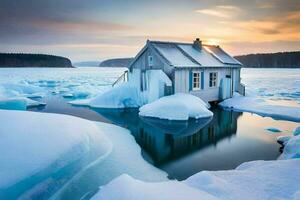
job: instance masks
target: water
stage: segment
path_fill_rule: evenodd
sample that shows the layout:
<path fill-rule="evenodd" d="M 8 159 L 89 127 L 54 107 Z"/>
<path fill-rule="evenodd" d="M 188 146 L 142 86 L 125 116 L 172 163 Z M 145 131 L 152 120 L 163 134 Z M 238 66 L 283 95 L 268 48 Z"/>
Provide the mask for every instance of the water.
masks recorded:
<path fill-rule="evenodd" d="M 244 162 L 254 160 L 275 160 L 280 154 L 280 146 L 275 139 L 282 135 L 290 135 L 299 123 L 277 120 L 267 117 L 262 117 L 255 114 L 229 111 L 223 110 L 217 107 L 211 108 L 214 113 L 213 118 L 208 118 L 197 120 L 190 120 L 187 122 L 176 122 L 138 117 L 138 109 L 97 109 L 85 107 L 75 107 L 68 104 L 61 98 L 57 97 L 44 99 L 47 103 L 47 107 L 36 108 L 30 109 L 34 111 L 46 112 L 67 113 L 77 116 L 96 121 L 101 121 L 118 125 L 126 128 L 130 130 L 136 141 L 143 149 L 142 156 L 149 162 L 168 173 L 171 179 L 183 180 L 196 173 L 203 170 L 221 170 L 232 169 Z M 283 131 L 275 134 L 266 129 L 270 127 L 275 127 Z"/>
<path fill-rule="evenodd" d="M 36 107 L 28 109 L 37 112 L 48 112 L 68 114 L 96 121 L 111 123 L 124 127 L 130 130 L 136 141 L 142 149 L 142 155 L 145 160 L 168 173 L 169 178 L 182 180 L 202 170 L 219 170 L 232 169 L 244 162 L 254 160 L 274 160 L 280 155 L 280 146 L 276 141 L 276 137 L 282 135 L 289 135 L 300 123 L 278 120 L 253 114 L 220 110 L 217 106 L 213 108 L 214 115 L 212 119 L 190 120 L 186 122 L 173 122 L 139 117 L 136 109 L 115 110 L 107 109 L 93 109 L 86 107 L 71 106 L 67 102 L 76 98 L 63 98 L 64 94 L 73 93 L 79 90 L 87 92 L 89 96 L 93 96 L 110 88 L 110 84 L 122 73 L 124 69 L 91 68 L 75 69 L 38 69 L 0 69 L 0 83 L 26 84 L 36 86 L 43 86 L 43 98 L 34 98 L 34 100 L 46 102 L 46 106 Z M 32 185 L 33 196 L 37 198 L 47 198 L 65 185 L 64 190 L 60 192 L 57 198 L 72 199 L 79 199 L 83 196 L 87 199 L 98 190 L 99 186 L 105 184 L 123 172 L 134 173 L 134 167 L 129 164 L 123 170 L 110 168 L 113 163 L 100 162 L 84 172 L 74 181 L 69 181 L 82 169 L 90 163 L 96 160 L 96 153 L 89 157 L 65 169 L 58 175 L 54 173 L 49 177 L 56 177 L 55 181 L 50 183 L 41 179 L 42 187 L 36 191 Z M 288 104 L 299 105 L 300 84 L 300 70 L 296 69 L 242 69 L 242 80 L 248 91 L 268 100 L 281 104 Z M 278 128 L 283 131 L 279 133 L 273 133 L 265 129 L 270 127 Z M 26 190 L 16 186 L 16 188 L 12 188 L 11 193 L 19 194 L 16 192 Z M 18 95 L 26 95 L 19 91 Z"/>

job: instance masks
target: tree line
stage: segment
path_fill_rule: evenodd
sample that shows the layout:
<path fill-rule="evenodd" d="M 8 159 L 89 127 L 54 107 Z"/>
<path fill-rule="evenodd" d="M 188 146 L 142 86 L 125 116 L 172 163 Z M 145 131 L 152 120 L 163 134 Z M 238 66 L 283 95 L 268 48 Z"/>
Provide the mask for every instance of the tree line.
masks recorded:
<path fill-rule="evenodd" d="M 52 55 L 38 54 L 15 53 L 14 53 L 0 53 L 0 67 L 73 67 L 71 61 L 67 58 L 59 56 Z"/>

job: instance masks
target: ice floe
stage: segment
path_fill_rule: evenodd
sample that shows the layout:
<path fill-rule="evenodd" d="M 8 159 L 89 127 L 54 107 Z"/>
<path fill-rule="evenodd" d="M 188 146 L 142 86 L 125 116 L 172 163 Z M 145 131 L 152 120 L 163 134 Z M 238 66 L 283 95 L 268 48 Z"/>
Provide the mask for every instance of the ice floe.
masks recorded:
<path fill-rule="evenodd" d="M 194 118 L 196 119 L 210 117 L 214 114 L 208 109 L 208 105 L 198 97 L 189 94 L 179 93 L 172 95 L 163 97 L 151 103 L 147 104 L 143 106 L 139 109 L 139 115 L 146 117 L 152 117 L 161 119 L 176 120 L 187 120 L 190 118 Z"/>
<path fill-rule="evenodd" d="M 236 93 L 235 93 L 233 97 L 224 101 L 218 104 L 225 109 L 230 109 L 238 111 L 244 111 L 258 114 L 262 116 L 267 116 L 272 117 L 276 119 L 280 119 L 284 120 L 295 121 L 300 122 L 300 107 L 286 106 L 277 105 L 273 105 L 264 100 L 257 97 L 249 96 L 242 96 Z"/>
<path fill-rule="evenodd" d="M 281 139 L 279 137 L 279 140 L 285 140 L 283 141 L 284 147 L 283 152 L 280 157 L 280 159 L 285 159 L 300 158 L 300 136 L 299 132 L 300 128 L 300 127 L 296 128 L 293 134 L 295 136 L 293 136 L 289 138 Z"/>
<path fill-rule="evenodd" d="M 283 132 L 279 129 L 274 127 L 269 127 L 265 129 L 268 130 L 270 132 L 274 133 L 278 133 Z"/>
<path fill-rule="evenodd" d="M 50 166 L 57 170 L 80 158 L 90 150 L 90 145 L 91 141 L 99 140 L 99 147 L 103 155 L 111 150 L 111 143 L 104 134 L 93 122 L 79 118 L 66 115 L 20 111 L 0 110 L 0 117 L 1 121 L 0 132 L 0 158 L 1 162 L 0 167 L 0 190 L 12 185 L 45 169 Z"/>

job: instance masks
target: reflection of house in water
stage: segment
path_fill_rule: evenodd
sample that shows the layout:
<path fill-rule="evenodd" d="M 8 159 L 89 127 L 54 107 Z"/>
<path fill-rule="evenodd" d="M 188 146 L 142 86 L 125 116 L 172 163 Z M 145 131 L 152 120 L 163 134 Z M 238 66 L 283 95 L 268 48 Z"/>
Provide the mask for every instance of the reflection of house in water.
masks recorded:
<path fill-rule="evenodd" d="M 150 155 L 154 162 L 154 164 L 161 164 L 185 155 L 195 150 L 198 150 L 204 147 L 215 144 L 220 140 L 226 137 L 230 137 L 236 133 L 237 125 L 237 119 L 240 114 L 236 112 L 226 111 L 217 108 L 213 110 L 214 114 L 213 118 L 207 118 L 205 119 L 174 122 L 173 121 L 161 120 L 150 118 L 142 118 L 138 116 L 138 111 L 135 109 L 121 110 L 99 109 L 95 110 L 113 123 L 129 129 L 139 145 Z"/>

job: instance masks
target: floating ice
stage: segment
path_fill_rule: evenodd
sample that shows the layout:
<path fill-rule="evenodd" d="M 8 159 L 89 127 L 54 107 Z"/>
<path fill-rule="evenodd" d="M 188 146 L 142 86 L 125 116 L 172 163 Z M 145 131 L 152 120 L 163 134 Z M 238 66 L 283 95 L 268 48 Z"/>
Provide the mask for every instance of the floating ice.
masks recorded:
<path fill-rule="evenodd" d="M 266 116 L 273 117 L 273 118 L 300 122 L 300 107 L 286 106 L 276 105 L 272 105 L 264 100 L 256 97 L 242 96 L 236 93 L 235 93 L 233 97 L 229 99 L 222 101 L 224 102 L 219 103 L 220 106 L 227 109 L 231 109 L 239 111 L 243 111 L 250 112 L 258 114 L 262 116 Z"/>
<path fill-rule="evenodd" d="M 270 127 L 265 129 L 273 133 L 278 133 L 283 132 L 279 129 L 274 127 Z"/>
<path fill-rule="evenodd" d="M 145 105 L 140 108 L 139 115 L 147 117 L 153 117 L 161 119 L 176 120 L 187 120 L 190 118 L 204 118 L 213 116 L 213 114 L 208 108 L 207 104 L 199 98 L 195 96 L 188 94 L 180 93 L 172 95 L 163 97 L 151 103 Z"/>
<path fill-rule="evenodd" d="M 300 158 L 300 134 L 299 136 L 298 131 L 300 128 L 299 126 L 298 128 L 296 128 L 294 132 L 294 136 L 293 136 L 284 143 L 285 146 L 284 147 L 283 152 L 280 157 L 280 159 L 285 159 Z"/>
<path fill-rule="evenodd" d="M 281 136 L 277 137 L 277 142 L 281 144 L 286 145 L 287 143 L 291 138 L 291 136 Z"/>
<path fill-rule="evenodd" d="M 56 165 L 55 170 L 59 169 L 80 158 L 89 151 L 91 140 L 96 140 L 99 136 L 101 139 L 99 145 L 103 155 L 112 149 L 110 142 L 94 123 L 80 118 L 65 115 L 44 113 L 40 113 L 24 111 L 16 111 L 0 110 L 0 117 L 1 121 L 0 132 L 0 158 L 1 162 L 0 167 L 0 189 L 6 188 L 16 183 L 45 169 L 51 165 Z"/>
<path fill-rule="evenodd" d="M 0 109 L 13 110 L 25 110 L 29 107 L 43 106 L 46 105 L 45 103 L 37 101 L 35 101 L 25 97 L 20 97 L 18 98 L 8 98 L 0 99 Z"/>

